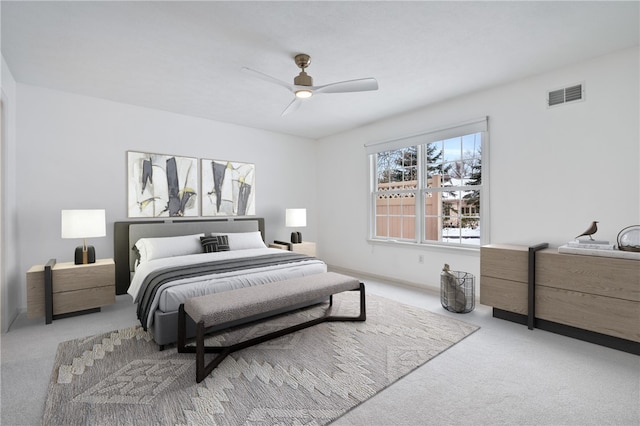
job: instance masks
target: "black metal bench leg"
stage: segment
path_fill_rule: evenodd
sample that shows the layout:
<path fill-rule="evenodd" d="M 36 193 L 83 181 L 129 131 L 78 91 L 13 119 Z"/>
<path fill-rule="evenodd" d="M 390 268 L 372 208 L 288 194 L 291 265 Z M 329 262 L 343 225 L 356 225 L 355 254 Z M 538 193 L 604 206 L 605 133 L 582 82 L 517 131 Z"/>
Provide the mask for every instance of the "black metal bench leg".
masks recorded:
<path fill-rule="evenodd" d="M 204 342 L 204 326 L 202 320 L 197 324 L 196 335 L 196 380 L 199 384 L 209 373 L 205 374 L 204 353 L 205 355 Z"/>
<path fill-rule="evenodd" d="M 206 330 L 202 321 L 196 324 L 196 329 L 195 346 L 186 346 L 186 314 L 183 305 L 180 306 L 178 320 L 178 340 L 177 344 L 178 352 L 185 352 L 196 353 L 196 380 L 198 384 L 205 379 L 228 355 L 236 351 L 286 335 L 324 322 L 347 321 L 366 321 L 366 304 L 365 287 L 364 283 L 360 283 L 359 288 L 351 291 L 360 291 L 360 311 L 358 316 L 335 316 L 327 315 L 260 336 L 228 346 L 204 346 Z M 205 353 L 215 353 L 217 354 L 209 363 L 205 365 Z M 330 302 L 332 304 L 332 295 Z"/>
<path fill-rule="evenodd" d="M 178 325 L 177 348 L 177 352 L 181 353 L 188 352 L 185 350 L 186 344 L 186 320 L 184 308 L 184 304 L 180 304 L 178 312 Z"/>
<path fill-rule="evenodd" d="M 325 321 L 366 321 L 366 304 L 365 287 L 364 283 L 360 283 L 360 287 L 351 291 L 360 291 L 360 311 L 359 316 L 354 317 L 342 316 L 329 316 L 325 317 Z"/>
<path fill-rule="evenodd" d="M 364 321 L 366 320 L 366 304 L 365 291 L 365 287 L 364 283 L 360 283 L 360 315 L 359 320 Z"/>

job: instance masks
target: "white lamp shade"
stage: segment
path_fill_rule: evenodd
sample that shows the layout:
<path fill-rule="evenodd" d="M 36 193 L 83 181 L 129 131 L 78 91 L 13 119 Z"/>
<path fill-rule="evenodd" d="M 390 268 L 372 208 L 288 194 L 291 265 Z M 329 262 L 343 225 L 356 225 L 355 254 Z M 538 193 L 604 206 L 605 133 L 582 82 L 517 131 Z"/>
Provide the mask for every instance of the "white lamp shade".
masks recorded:
<path fill-rule="evenodd" d="M 90 210 L 61 210 L 61 234 L 62 238 L 82 238 L 101 237 L 106 236 L 106 222 L 104 209 L 94 209 Z"/>
<path fill-rule="evenodd" d="M 306 227 L 306 209 L 302 208 L 297 208 L 295 209 L 286 209 L 286 214 L 285 223 L 286 227 Z"/>

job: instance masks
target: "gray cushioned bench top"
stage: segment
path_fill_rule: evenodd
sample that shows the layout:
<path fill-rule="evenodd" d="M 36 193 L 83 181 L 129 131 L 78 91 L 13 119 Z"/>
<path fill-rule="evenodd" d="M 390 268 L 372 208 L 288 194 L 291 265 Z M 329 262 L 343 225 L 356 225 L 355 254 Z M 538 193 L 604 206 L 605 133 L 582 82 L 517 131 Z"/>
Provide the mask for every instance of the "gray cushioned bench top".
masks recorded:
<path fill-rule="evenodd" d="M 322 299 L 340 292 L 359 289 L 361 283 L 357 279 L 344 275 L 331 272 L 327 272 L 270 283 L 227 291 L 193 298 L 185 302 L 184 306 L 185 312 L 197 323 L 202 320 L 205 327 L 208 327 L 295 305 Z"/>

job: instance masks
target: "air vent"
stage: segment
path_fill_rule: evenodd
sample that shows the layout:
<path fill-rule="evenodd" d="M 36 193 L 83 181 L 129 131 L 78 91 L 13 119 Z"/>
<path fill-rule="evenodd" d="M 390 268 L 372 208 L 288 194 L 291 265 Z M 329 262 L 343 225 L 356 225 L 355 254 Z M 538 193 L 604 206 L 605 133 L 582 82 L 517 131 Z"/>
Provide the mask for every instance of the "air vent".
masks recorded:
<path fill-rule="evenodd" d="M 571 102 L 581 101 L 584 100 L 584 84 L 580 84 L 556 90 L 549 91 L 547 95 L 547 103 L 548 107 L 551 107 Z"/>

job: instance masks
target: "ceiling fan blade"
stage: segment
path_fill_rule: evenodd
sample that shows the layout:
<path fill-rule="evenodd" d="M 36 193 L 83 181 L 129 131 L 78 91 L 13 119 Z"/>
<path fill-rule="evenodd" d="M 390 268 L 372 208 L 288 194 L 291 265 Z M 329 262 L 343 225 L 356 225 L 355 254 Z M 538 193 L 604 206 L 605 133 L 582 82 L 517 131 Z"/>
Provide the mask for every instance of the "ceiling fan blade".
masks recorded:
<path fill-rule="evenodd" d="M 300 106 L 302 102 L 299 98 L 295 97 L 292 101 L 285 109 L 280 116 L 284 116 L 289 114 L 297 110 Z"/>
<path fill-rule="evenodd" d="M 240 70 L 247 74 L 271 83 L 279 85 L 283 87 L 292 92 L 294 92 L 293 85 L 280 80 L 258 71 L 248 68 L 244 67 Z"/>
<path fill-rule="evenodd" d="M 376 78 L 362 78 L 364 79 L 359 79 L 333 83 L 322 86 L 318 86 L 314 88 L 314 93 L 341 93 L 352 92 L 369 91 L 378 90 L 378 84 Z"/>

